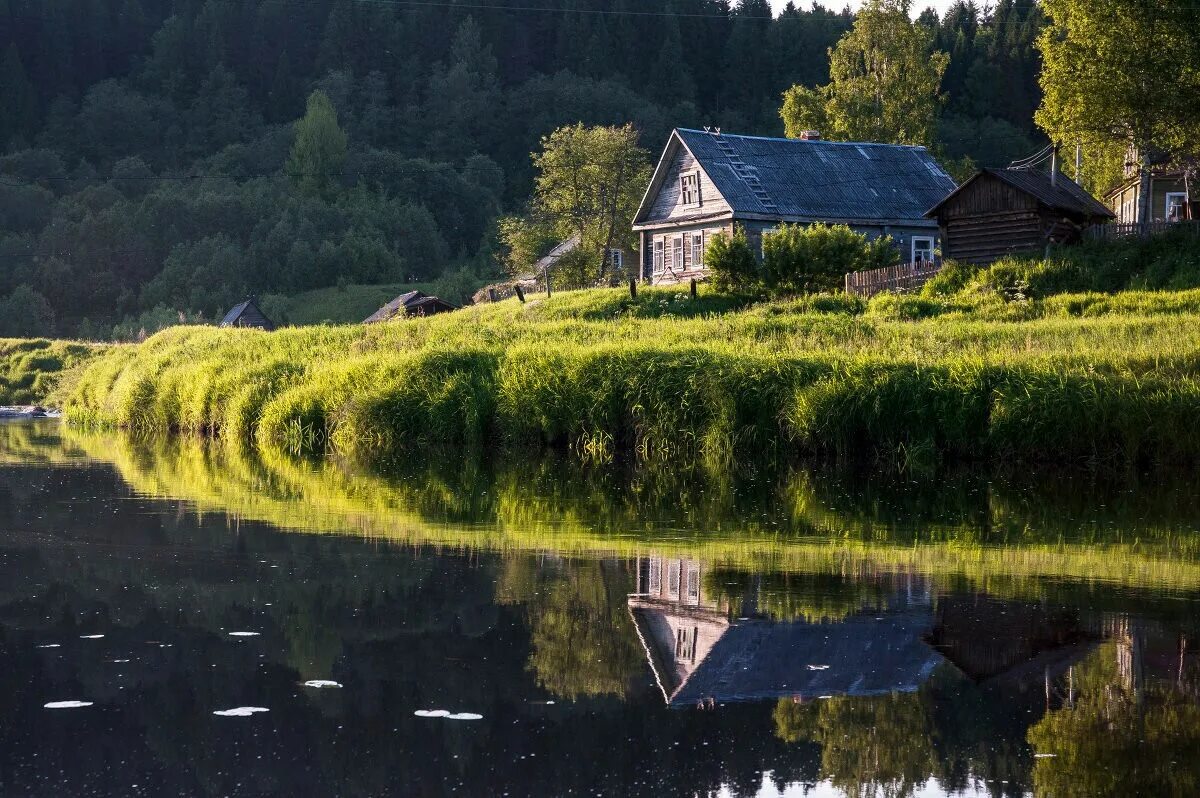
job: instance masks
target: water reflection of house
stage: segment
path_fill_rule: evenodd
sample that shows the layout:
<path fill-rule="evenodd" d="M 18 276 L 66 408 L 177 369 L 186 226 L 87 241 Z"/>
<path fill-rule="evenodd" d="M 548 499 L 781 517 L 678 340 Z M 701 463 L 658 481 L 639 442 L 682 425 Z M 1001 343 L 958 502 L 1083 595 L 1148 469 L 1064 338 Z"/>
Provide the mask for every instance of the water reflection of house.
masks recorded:
<path fill-rule="evenodd" d="M 627 599 L 630 613 L 656 679 L 669 706 L 692 706 L 710 699 L 723 702 L 764 700 L 790 696 L 815 697 L 830 695 L 864 696 L 916 690 L 944 659 L 922 640 L 932 623 L 932 608 L 927 590 L 900 589 L 887 603 L 888 610 L 859 613 L 834 623 L 814 623 L 802 620 L 777 621 L 757 614 L 753 594 L 740 600 L 706 595 L 702 563 L 688 559 L 643 558 L 638 564 L 637 592 Z"/>

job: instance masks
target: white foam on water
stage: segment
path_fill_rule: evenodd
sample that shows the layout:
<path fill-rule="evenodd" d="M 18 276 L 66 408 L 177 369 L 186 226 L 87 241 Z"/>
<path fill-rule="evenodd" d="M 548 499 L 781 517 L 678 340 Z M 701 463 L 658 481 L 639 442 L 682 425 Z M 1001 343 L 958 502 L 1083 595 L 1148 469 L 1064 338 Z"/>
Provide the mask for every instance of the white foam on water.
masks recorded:
<path fill-rule="evenodd" d="M 224 710 L 214 711 L 214 715 L 226 717 L 247 717 L 257 713 L 264 713 L 269 712 L 269 709 L 260 707 L 245 706 Z"/>
<path fill-rule="evenodd" d="M 811 671 L 821 671 L 828 670 L 830 666 L 828 665 L 818 665 L 808 664 L 807 669 Z"/>
<path fill-rule="evenodd" d="M 106 635 L 100 634 L 93 634 L 91 635 L 81 635 L 79 639 L 101 639 Z"/>
<path fill-rule="evenodd" d="M 55 644 L 48 644 L 38 645 L 37 647 L 42 649 L 46 649 L 57 648 L 61 647 L 61 644 L 53 643 Z"/>
<path fill-rule="evenodd" d="M 480 720 L 484 717 L 480 714 L 467 712 L 461 713 L 451 714 L 447 716 L 447 720 L 466 721 Z"/>
<path fill-rule="evenodd" d="M 121 664 L 130 662 L 130 660 L 128 659 L 114 659 L 109 661 L 112 663 L 117 664 Z"/>
<path fill-rule="evenodd" d="M 414 712 L 414 716 L 425 718 L 447 718 L 452 714 L 446 710 L 419 710 Z"/>
<path fill-rule="evenodd" d="M 93 705 L 94 702 L 74 700 L 60 701 L 46 703 L 43 708 L 52 709 L 68 709 L 88 707 Z"/>
<path fill-rule="evenodd" d="M 250 637 L 259 636 L 262 634 L 258 632 L 238 631 L 240 632 L 230 632 L 228 636 L 241 637 Z"/>
<path fill-rule="evenodd" d="M 325 680 L 310 680 L 303 683 L 305 687 L 320 689 L 327 688 L 342 688 L 341 684 L 335 681 Z"/>

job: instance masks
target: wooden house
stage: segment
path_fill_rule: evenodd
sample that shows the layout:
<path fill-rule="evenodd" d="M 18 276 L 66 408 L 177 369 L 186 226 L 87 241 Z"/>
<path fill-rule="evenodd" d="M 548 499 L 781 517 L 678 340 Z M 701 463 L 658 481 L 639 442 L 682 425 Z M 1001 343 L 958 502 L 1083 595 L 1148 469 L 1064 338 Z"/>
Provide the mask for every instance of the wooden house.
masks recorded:
<path fill-rule="evenodd" d="M 458 307 L 437 297 L 427 295 L 419 291 L 411 291 L 400 296 L 377 311 L 365 320 L 363 324 L 371 324 L 389 321 L 397 318 L 430 316 L 445 312 L 456 311 Z"/>
<path fill-rule="evenodd" d="M 256 298 L 252 297 L 236 306 L 227 313 L 219 324 L 220 328 L 254 328 L 269 331 L 275 330 L 276 326 L 258 307 Z"/>
<path fill-rule="evenodd" d="M 579 248 L 580 242 L 580 236 L 576 235 L 556 245 L 553 249 L 534 264 L 534 279 L 544 282 L 547 273 L 552 272 L 557 263 L 565 256 Z M 609 248 L 605 253 L 605 261 L 608 273 L 618 273 L 635 262 L 634 254 L 620 247 Z"/>
<path fill-rule="evenodd" d="M 732 232 L 735 224 L 745 229 L 753 247 L 761 251 L 761 233 L 782 224 L 845 224 L 871 237 L 890 236 L 901 250 L 902 259 L 911 262 L 931 260 L 938 248 L 938 228 L 924 212 L 956 187 L 924 147 L 823 141 L 815 132 L 802 139 L 765 138 L 677 128 L 670 136 L 633 223 L 639 235 L 642 279 L 654 283 L 671 283 L 707 276 L 703 256 L 711 235 Z"/>
<path fill-rule="evenodd" d="M 986 265 L 1013 254 L 1042 252 L 1050 244 L 1076 243 L 1089 226 L 1106 223 L 1113 218 L 1112 212 L 1077 184 L 1064 175 L 1024 169 L 983 169 L 930 209 L 926 215 L 937 222 L 941 231 L 944 257 L 965 263 Z"/>
<path fill-rule="evenodd" d="M 1150 181 L 1150 224 L 1200 220 L 1200 198 L 1192 192 L 1183 170 L 1175 169 L 1161 169 L 1152 171 Z M 1124 225 L 1136 225 L 1141 223 L 1140 180 L 1139 175 L 1133 174 L 1115 187 L 1106 195 L 1106 204 L 1114 214 L 1118 223 Z"/>

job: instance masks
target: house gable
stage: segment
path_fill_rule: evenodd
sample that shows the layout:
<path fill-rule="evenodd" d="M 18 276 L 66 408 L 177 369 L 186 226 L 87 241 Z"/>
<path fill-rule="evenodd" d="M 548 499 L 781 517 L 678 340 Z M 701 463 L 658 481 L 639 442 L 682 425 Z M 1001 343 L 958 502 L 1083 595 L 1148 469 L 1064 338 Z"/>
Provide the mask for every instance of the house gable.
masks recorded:
<path fill-rule="evenodd" d="M 670 222 L 685 223 L 690 221 L 716 218 L 731 215 L 732 209 L 702 165 L 676 132 L 673 132 L 661 157 L 634 221 L 635 227 Z M 695 175 L 699 201 L 688 204 L 684 204 L 682 179 L 684 175 Z"/>

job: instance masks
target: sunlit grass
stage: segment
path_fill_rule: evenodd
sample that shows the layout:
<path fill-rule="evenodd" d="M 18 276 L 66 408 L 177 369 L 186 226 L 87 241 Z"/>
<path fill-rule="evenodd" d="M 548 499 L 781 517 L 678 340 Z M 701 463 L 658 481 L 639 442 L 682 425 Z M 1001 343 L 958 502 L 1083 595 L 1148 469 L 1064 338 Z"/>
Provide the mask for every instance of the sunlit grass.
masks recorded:
<path fill-rule="evenodd" d="M 703 291 L 697 299 L 677 290 L 643 288 L 634 300 L 624 288 L 562 293 L 521 304 L 514 299 L 439 316 L 377 325 L 257 331 L 178 328 L 161 333 L 138 347 L 116 349 L 94 362 L 60 395 L 71 419 L 80 424 L 212 433 L 305 451 L 333 450 L 358 456 L 425 446 L 544 442 L 604 458 L 624 449 L 648 458 L 686 454 L 719 459 L 773 447 L 786 451 L 878 453 L 907 458 L 945 452 L 956 456 L 1055 459 L 1182 460 L 1200 454 L 1200 426 L 1192 422 L 1200 408 L 1200 293 L 1058 296 L 1039 303 L 1003 303 L 998 300 L 818 297 L 764 304 Z M 903 308 L 925 302 L 920 314 Z"/>

